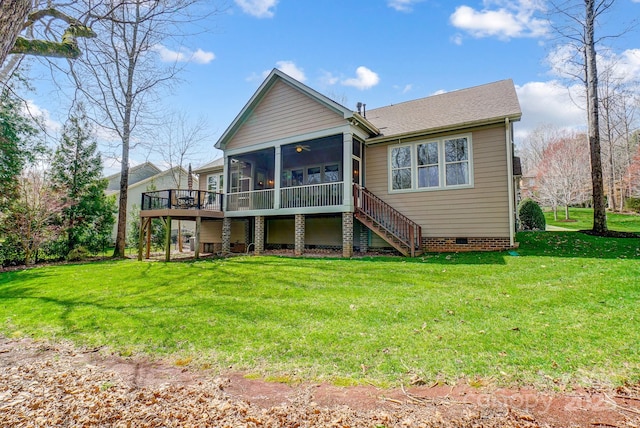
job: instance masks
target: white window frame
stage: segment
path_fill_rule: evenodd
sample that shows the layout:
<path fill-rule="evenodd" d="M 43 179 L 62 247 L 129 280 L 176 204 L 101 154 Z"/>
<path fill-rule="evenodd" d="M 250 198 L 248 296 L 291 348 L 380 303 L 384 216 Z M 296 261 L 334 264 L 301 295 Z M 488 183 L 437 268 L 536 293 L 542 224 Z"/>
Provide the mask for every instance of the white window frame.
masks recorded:
<path fill-rule="evenodd" d="M 389 188 L 389 192 L 405 192 L 410 191 L 415 188 L 415 169 L 416 157 L 414 153 L 416 149 L 416 145 L 413 142 L 408 144 L 401 144 L 389 146 L 388 153 L 388 166 Z M 405 167 L 393 168 L 392 163 L 392 155 L 393 149 L 399 149 L 405 147 L 409 147 L 410 159 L 410 163 L 409 167 Z M 410 172 L 411 187 L 404 189 L 393 189 L 393 171 L 398 170 L 403 170 L 408 168 Z"/>
<path fill-rule="evenodd" d="M 474 188 L 473 147 L 472 134 L 458 134 L 432 139 L 428 139 L 420 140 L 409 143 L 398 144 L 388 146 L 387 158 L 388 178 L 388 192 L 393 193 L 422 192 L 461 189 Z M 454 185 L 446 185 L 446 165 L 453 162 L 445 162 L 446 158 L 445 149 L 445 141 L 459 139 L 466 138 L 468 159 L 467 159 L 469 178 L 469 182 L 464 184 Z M 437 143 L 438 147 L 438 168 L 439 186 L 429 187 L 418 187 L 418 146 L 424 144 Z M 403 147 L 411 146 L 411 187 L 406 189 L 393 189 L 392 149 Z"/>
<path fill-rule="evenodd" d="M 213 173 L 215 174 L 211 174 L 207 175 L 207 186 L 206 190 L 210 192 L 224 193 L 224 185 L 223 180 L 224 174 L 218 173 Z M 213 188 L 212 190 L 211 179 L 215 177 L 216 179 L 216 186 L 214 190 Z"/>

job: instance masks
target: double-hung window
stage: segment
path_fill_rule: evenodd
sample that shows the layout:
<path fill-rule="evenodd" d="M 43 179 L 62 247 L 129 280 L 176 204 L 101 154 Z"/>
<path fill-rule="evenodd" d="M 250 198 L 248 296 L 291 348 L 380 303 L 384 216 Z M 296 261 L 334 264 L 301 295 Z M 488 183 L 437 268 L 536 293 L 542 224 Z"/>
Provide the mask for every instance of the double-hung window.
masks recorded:
<path fill-rule="evenodd" d="M 473 185 L 472 170 L 471 135 L 463 135 L 394 146 L 389 146 L 389 191 L 396 192 L 419 190 L 432 190 L 452 188 L 469 187 Z"/>
<path fill-rule="evenodd" d="M 412 189 L 412 145 L 403 145 L 405 146 L 393 147 L 391 150 L 391 186 L 392 190 Z"/>

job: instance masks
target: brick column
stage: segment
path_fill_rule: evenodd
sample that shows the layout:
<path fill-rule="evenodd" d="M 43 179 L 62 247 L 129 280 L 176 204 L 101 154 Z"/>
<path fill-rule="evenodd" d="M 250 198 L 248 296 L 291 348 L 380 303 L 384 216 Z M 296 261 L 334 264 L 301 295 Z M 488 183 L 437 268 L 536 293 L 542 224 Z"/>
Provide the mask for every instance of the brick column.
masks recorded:
<path fill-rule="evenodd" d="M 246 250 L 250 249 L 248 247 L 251 242 L 251 233 L 250 226 L 251 222 L 248 218 L 245 222 L 244 227 L 245 225 L 245 231 L 244 229 L 245 234 L 244 241 Z"/>
<path fill-rule="evenodd" d="M 343 257 L 347 258 L 351 258 L 353 255 L 353 226 L 354 218 L 352 212 L 342 212 L 342 225 L 343 247 Z"/>
<path fill-rule="evenodd" d="M 360 252 L 363 253 L 369 252 L 368 251 L 369 230 L 366 226 L 362 225 L 361 224 L 360 231 Z"/>
<path fill-rule="evenodd" d="M 264 251 L 265 223 L 265 219 L 264 216 L 254 216 L 254 223 L 254 254 L 259 255 L 263 253 Z"/>
<path fill-rule="evenodd" d="M 294 242 L 295 244 L 294 255 L 298 256 L 302 255 L 304 251 L 305 241 L 305 214 L 295 214 L 295 235 Z"/>
<path fill-rule="evenodd" d="M 224 217 L 222 227 L 222 253 L 230 253 L 231 233 L 231 218 L 228 217 Z"/>

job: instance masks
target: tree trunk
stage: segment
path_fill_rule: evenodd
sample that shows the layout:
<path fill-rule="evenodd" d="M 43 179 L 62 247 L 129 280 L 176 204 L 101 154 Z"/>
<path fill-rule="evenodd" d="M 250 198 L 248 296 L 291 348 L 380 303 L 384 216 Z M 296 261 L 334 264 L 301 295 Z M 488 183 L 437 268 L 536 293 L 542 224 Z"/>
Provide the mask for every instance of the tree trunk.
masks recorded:
<path fill-rule="evenodd" d="M 32 8 L 32 0 L 3 0 L 0 4 L 0 33 L 3 37 L 0 37 L 0 66 L 3 64 L 10 51 L 13 47 L 19 34 L 20 34 L 27 19 L 28 15 Z"/>
<path fill-rule="evenodd" d="M 593 233 L 601 235 L 607 233 L 607 226 L 601 156 L 601 150 L 599 128 L 598 80 L 594 34 L 595 15 L 594 10 L 594 4 L 595 0 L 585 0 L 586 13 L 585 32 L 585 54 L 587 97 L 588 117 L 589 146 L 590 150 L 593 205 L 594 212 Z"/>
<path fill-rule="evenodd" d="M 569 220 L 570 216 L 569 215 L 569 206 L 567 205 L 565 205 L 565 220 Z"/>

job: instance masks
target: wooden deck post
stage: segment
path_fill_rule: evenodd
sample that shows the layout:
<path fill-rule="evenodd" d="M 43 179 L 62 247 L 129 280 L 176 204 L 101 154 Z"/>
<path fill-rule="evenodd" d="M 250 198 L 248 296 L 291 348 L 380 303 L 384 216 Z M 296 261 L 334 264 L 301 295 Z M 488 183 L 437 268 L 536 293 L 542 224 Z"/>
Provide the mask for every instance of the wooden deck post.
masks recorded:
<path fill-rule="evenodd" d="M 146 259 L 150 259 L 151 238 L 152 229 L 151 224 L 152 226 L 152 218 L 147 218 L 146 227 L 147 231 L 146 232 Z"/>
<path fill-rule="evenodd" d="M 144 241 L 145 223 L 145 218 L 141 216 L 140 223 L 139 233 L 138 252 L 138 261 L 142 261 L 142 257 Z"/>
<path fill-rule="evenodd" d="M 171 248 L 171 216 L 167 216 L 166 221 L 166 228 L 165 255 L 165 262 L 169 262 L 170 260 Z"/>
<path fill-rule="evenodd" d="M 194 258 L 197 259 L 199 258 L 200 248 L 200 244 L 201 222 L 201 218 L 200 216 L 196 217 L 195 237 Z"/>

